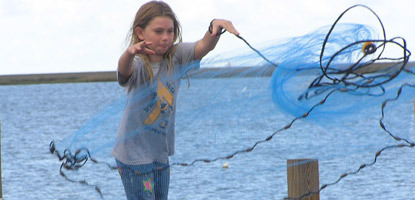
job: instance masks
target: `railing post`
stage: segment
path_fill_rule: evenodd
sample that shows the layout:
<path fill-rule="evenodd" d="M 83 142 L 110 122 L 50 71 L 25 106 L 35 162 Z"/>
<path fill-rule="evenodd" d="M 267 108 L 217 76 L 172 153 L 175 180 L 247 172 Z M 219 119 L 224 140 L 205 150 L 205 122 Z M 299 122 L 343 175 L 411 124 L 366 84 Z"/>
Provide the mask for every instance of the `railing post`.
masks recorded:
<path fill-rule="evenodd" d="M 319 191 L 319 178 L 318 159 L 292 159 L 287 161 L 287 175 L 288 195 L 288 199 L 298 199 L 300 196 L 302 200 L 320 200 Z M 306 194 L 312 194 L 307 196 L 302 196 Z"/>

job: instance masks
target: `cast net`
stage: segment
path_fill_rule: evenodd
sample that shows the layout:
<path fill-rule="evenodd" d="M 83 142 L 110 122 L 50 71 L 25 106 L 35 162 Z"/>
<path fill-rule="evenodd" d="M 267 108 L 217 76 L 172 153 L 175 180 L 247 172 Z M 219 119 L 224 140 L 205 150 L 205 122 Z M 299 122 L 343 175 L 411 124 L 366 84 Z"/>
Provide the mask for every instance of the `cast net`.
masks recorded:
<path fill-rule="evenodd" d="M 322 27 L 305 35 L 281 41 L 270 41 L 253 48 L 243 37 L 237 36 L 248 45 L 246 49 L 225 53 L 203 60 L 201 70 L 193 71 L 194 65 L 189 63 L 187 72 L 175 75 L 183 82 L 178 99 L 176 116 L 176 154 L 170 158 L 170 168 L 177 175 L 172 175 L 171 191 L 187 180 L 194 182 L 190 188 L 196 189 L 200 184 L 194 174 L 212 174 L 222 177 L 220 183 L 213 184 L 205 180 L 210 186 L 204 189 L 207 193 L 238 184 L 238 180 L 227 179 L 228 175 L 217 167 L 224 162 L 245 167 L 231 172 L 255 179 L 261 171 L 271 177 L 272 170 L 284 171 L 279 164 L 271 170 L 269 166 L 282 160 L 304 156 L 318 158 L 324 167 L 334 161 L 347 166 L 336 168 L 336 172 L 320 174 L 323 183 L 318 191 L 310 191 L 296 198 L 300 199 L 334 186 L 350 175 L 356 175 L 365 168 L 373 167 L 384 151 L 394 151 L 414 147 L 413 102 L 415 95 L 414 67 L 409 63 L 410 52 L 407 48 L 405 39 L 401 37 L 388 38 L 380 18 L 369 7 L 357 5 L 346 9 L 335 21 L 333 25 Z M 111 153 L 119 123 L 126 104 L 126 97 L 121 97 L 101 110 L 77 131 L 63 139 L 52 141 L 50 149 L 62 162 L 60 172 L 67 180 L 93 186 L 101 197 L 105 197 L 104 182 L 99 177 L 117 168 Z M 342 22 L 343 16 L 355 9 L 364 12 L 369 12 L 376 22 L 370 26 L 363 24 Z M 144 91 L 135 96 L 134 100 L 139 101 L 149 95 Z M 249 164 L 262 162 L 267 161 L 259 170 Z M 272 187 L 272 181 L 262 181 L 262 187 Z M 131 138 L 140 131 L 136 130 L 130 133 Z M 188 89 L 182 86 L 188 84 Z"/>

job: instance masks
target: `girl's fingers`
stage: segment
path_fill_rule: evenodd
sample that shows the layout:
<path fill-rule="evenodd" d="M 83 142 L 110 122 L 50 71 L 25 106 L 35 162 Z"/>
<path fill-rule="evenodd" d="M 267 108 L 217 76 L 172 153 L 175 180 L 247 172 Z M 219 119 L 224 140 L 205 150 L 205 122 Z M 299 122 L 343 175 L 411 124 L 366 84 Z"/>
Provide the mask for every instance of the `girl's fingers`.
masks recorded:
<path fill-rule="evenodd" d="M 225 25 L 224 27 L 226 31 L 227 29 L 227 31 L 236 35 L 239 35 L 239 32 L 236 30 L 231 21 L 225 21 Z"/>
<path fill-rule="evenodd" d="M 154 51 L 148 48 L 143 49 L 145 52 L 145 54 L 153 55 L 156 53 Z"/>
<path fill-rule="evenodd" d="M 143 41 L 138 43 L 133 46 L 134 48 L 134 52 L 132 53 L 136 54 L 141 53 L 141 54 L 145 54 L 154 55 L 155 53 L 155 52 L 147 47 L 147 46 L 152 44 L 152 42 L 149 42 Z"/>
<path fill-rule="evenodd" d="M 239 32 L 234 28 L 233 28 L 229 30 L 229 32 L 234 34 L 235 35 L 239 35 Z"/>
<path fill-rule="evenodd" d="M 152 44 L 152 42 L 149 42 L 143 41 L 141 47 L 143 51 L 142 52 L 142 53 L 147 54 L 154 55 L 155 53 L 155 52 L 147 47 L 147 46 Z"/>
<path fill-rule="evenodd" d="M 214 24 L 212 32 L 215 33 L 211 35 L 216 35 L 220 28 L 222 28 L 231 33 L 237 35 L 239 35 L 239 33 L 234 27 L 231 21 L 219 19 L 218 19 L 213 22 Z"/>
<path fill-rule="evenodd" d="M 151 45 L 153 43 L 151 42 L 142 41 L 137 44 L 143 49 L 147 47 L 147 45 Z"/>
<path fill-rule="evenodd" d="M 219 31 L 219 28 L 215 26 L 213 26 L 212 31 L 211 37 L 212 35 L 212 37 L 217 35 Z"/>

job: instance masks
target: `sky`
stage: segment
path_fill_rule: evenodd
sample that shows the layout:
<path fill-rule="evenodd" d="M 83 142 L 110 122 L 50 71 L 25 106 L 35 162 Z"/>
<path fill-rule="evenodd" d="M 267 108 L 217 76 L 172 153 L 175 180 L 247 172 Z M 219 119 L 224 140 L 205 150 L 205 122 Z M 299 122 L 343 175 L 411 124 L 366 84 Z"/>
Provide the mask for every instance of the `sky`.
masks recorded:
<path fill-rule="evenodd" d="M 135 14 L 139 7 L 147 1 L 135 0 L 19 0 L 0 0 L 0 75 L 15 74 L 30 74 L 76 72 L 111 71 L 116 70 L 118 59 L 127 46 L 126 37 Z M 196 41 L 202 38 L 206 31 L 211 20 L 215 18 L 221 18 L 230 20 L 243 37 L 254 46 L 275 40 L 303 35 L 324 26 L 331 25 L 344 10 L 353 5 L 360 4 L 368 6 L 378 14 L 385 26 L 387 39 L 397 36 L 405 37 L 410 51 L 415 45 L 415 13 L 413 9 L 415 5 L 415 0 L 335 0 L 212 0 L 164 0 L 170 5 L 177 16 L 182 26 L 184 42 Z M 228 33 L 222 36 L 216 48 L 207 56 L 212 56 L 246 46 L 242 41 Z M 367 10 L 361 9 L 349 14 L 345 21 L 377 25 L 372 16 L 368 14 Z"/>

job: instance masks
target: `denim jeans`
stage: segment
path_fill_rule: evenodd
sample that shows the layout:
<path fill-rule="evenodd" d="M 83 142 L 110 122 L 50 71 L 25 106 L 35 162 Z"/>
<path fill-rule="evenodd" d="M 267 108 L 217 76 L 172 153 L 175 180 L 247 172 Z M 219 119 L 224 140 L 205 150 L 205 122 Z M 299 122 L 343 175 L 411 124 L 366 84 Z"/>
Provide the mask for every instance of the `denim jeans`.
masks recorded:
<path fill-rule="evenodd" d="M 169 163 L 164 163 L 154 162 L 150 164 L 136 165 L 128 165 L 116 160 L 117 165 L 119 173 L 120 174 L 125 191 L 127 199 L 130 200 L 168 200 L 168 191 L 169 187 L 170 175 Z"/>

